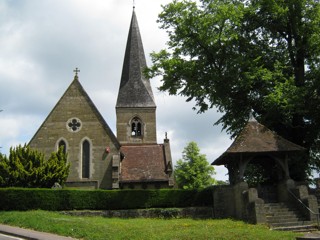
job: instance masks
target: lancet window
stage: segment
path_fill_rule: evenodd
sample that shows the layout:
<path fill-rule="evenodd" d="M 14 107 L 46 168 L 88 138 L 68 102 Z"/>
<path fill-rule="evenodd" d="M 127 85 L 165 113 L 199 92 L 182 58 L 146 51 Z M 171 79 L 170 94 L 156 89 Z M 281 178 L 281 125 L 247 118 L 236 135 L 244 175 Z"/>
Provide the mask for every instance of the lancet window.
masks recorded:
<path fill-rule="evenodd" d="M 90 143 L 88 140 L 84 140 L 82 144 L 82 178 L 89 178 L 90 176 Z"/>
<path fill-rule="evenodd" d="M 59 150 L 62 146 L 63 148 L 63 153 L 66 154 L 67 150 L 67 145 L 65 141 L 64 140 L 60 140 L 58 144 L 58 146 Z"/>

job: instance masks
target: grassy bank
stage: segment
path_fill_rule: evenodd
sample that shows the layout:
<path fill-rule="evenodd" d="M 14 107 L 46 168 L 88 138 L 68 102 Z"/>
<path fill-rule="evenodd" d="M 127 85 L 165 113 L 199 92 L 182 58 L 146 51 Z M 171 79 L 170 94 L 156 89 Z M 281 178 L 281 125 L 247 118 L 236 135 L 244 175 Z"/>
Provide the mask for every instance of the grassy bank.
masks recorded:
<path fill-rule="evenodd" d="M 30 211 L 28 212 L 0 212 L 0 223 L 34 229 L 40 231 L 44 231 L 86 240 L 125 239 L 154 239 L 181 239 L 185 240 L 192 239 L 202 240 L 202 239 L 225 240 L 250 240 L 254 239 L 267 240 L 294 240 L 297 234 L 289 232 L 284 232 L 270 231 L 266 226 L 245 224 L 244 222 L 229 220 L 207 220 L 175 219 L 168 220 L 160 219 L 124 219 L 96 217 L 79 217 L 69 216 L 55 212 L 39 211 Z"/>

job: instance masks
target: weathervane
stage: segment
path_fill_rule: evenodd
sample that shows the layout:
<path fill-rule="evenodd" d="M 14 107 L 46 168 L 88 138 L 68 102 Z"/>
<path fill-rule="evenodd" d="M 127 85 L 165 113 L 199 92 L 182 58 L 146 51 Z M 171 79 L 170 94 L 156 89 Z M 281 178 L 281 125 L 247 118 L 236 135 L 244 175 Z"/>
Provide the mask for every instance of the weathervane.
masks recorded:
<path fill-rule="evenodd" d="M 135 8 L 135 0 L 133 0 L 133 8 Z"/>

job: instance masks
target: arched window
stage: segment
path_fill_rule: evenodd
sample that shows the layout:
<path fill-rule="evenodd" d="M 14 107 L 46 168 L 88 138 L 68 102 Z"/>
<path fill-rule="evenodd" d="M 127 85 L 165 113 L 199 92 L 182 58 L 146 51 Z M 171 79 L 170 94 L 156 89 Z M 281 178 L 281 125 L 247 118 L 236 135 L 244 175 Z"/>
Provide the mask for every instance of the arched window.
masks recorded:
<path fill-rule="evenodd" d="M 142 122 L 138 117 L 134 117 L 131 122 L 131 136 L 140 136 L 144 135 L 142 133 Z"/>
<path fill-rule="evenodd" d="M 90 176 L 90 142 L 88 140 L 84 140 L 82 144 L 82 178 L 89 178 Z"/>
<path fill-rule="evenodd" d="M 65 141 L 64 140 L 60 140 L 58 144 L 58 148 L 59 150 L 62 146 L 63 148 L 63 153 L 66 154 L 67 150 L 67 145 Z"/>

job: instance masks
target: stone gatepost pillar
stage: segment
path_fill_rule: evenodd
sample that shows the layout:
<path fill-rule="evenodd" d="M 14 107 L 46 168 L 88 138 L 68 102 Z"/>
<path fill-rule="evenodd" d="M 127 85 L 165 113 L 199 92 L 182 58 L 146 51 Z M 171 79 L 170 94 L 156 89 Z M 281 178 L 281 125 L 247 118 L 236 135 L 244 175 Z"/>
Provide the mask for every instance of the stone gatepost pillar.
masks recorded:
<path fill-rule="evenodd" d="M 246 215 L 247 219 L 246 220 L 251 223 L 257 224 L 266 223 L 266 217 L 264 205 L 264 200 L 260 198 L 258 198 L 258 192 L 256 188 L 250 188 L 249 190 L 244 193 L 244 199 L 246 206 Z"/>
<path fill-rule="evenodd" d="M 234 192 L 234 198 L 235 214 L 237 219 L 244 219 L 246 214 L 246 204 L 244 198 L 244 193 L 249 190 L 248 185 L 246 182 L 241 182 L 236 184 L 235 184 L 233 188 Z"/>
<path fill-rule="evenodd" d="M 304 205 L 300 204 L 298 205 L 301 210 L 303 211 L 310 221 L 318 222 L 318 216 L 319 212 L 317 199 L 316 196 L 312 195 L 309 195 L 308 187 L 304 185 L 303 185 L 296 187 L 296 189 L 294 191 L 295 197 L 302 201 Z M 294 201 L 296 201 L 296 199 L 291 200 Z"/>
<path fill-rule="evenodd" d="M 290 201 L 291 197 L 291 195 L 288 190 L 288 189 L 292 189 L 295 188 L 295 182 L 291 179 L 287 179 L 283 181 L 279 183 L 278 182 L 277 189 L 278 201 L 281 202 L 286 202 Z"/>

